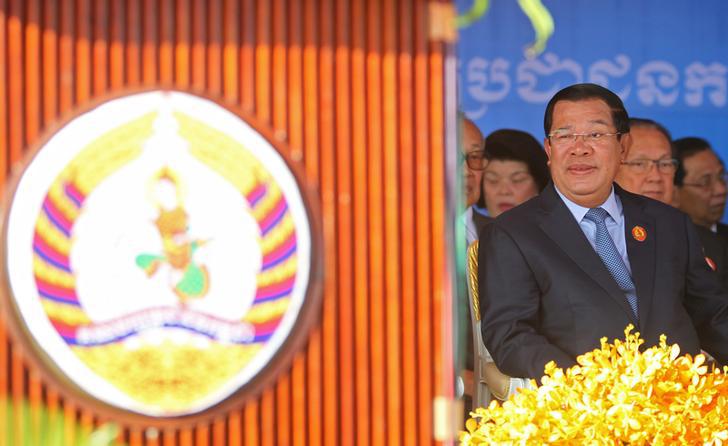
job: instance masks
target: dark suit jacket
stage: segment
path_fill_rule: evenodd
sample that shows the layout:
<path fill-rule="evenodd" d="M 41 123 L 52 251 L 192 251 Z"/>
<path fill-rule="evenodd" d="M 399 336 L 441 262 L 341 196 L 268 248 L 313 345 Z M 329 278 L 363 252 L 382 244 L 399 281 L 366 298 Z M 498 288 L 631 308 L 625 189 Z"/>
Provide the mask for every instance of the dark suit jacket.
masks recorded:
<path fill-rule="evenodd" d="M 631 323 L 640 331 L 648 346 L 658 344 L 660 334 L 667 334 L 668 343 L 679 343 L 682 353 L 698 353 L 701 347 L 710 353 L 722 364 L 728 363 L 728 299 L 706 262 L 694 227 L 687 215 L 663 203 L 627 192 L 614 185 L 623 207 L 628 256 L 638 297 L 639 321 L 635 320 L 626 298 L 589 242 L 571 213 L 550 183 L 539 196 L 501 215 L 485 228 L 480 238 L 479 273 L 483 338 L 499 369 L 510 376 L 540 378 L 546 363 L 553 360 L 562 368 L 573 365 L 577 356 L 599 347 L 601 337 L 624 339 L 624 327 Z M 646 231 L 646 239 L 640 242 L 633 237 L 632 230 L 637 224 Z"/>
<path fill-rule="evenodd" d="M 718 234 L 703 226 L 695 225 L 706 258 L 710 258 L 713 262 L 716 269 L 715 272 L 725 291 L 728 291 L 728 239 Z"/>

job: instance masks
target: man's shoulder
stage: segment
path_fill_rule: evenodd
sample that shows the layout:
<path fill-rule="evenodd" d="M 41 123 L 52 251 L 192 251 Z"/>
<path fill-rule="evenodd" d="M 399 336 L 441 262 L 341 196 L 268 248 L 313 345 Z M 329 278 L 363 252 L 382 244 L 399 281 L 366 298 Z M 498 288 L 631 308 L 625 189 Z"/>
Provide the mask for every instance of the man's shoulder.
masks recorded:
<path fill-rule="evenodd" d="M 622 202 L 624 212 L 627 213 L 634 209 L 640 209 L 646 213 L 652 215 L 658 219 L 658 223 L 665 220 L 677 220 L 682 221 L 686 218 L 684 213 L 680 210 L 670 205 L 648 197 L 628 192 L 623 189 L 619 191 L 619 196 Z"/>
<path fill-rule="evenodd" d="M 523 203 L 501 214 L 492 221 L 495 222 L 499 222 L 503 223 L 518 222 L 528 219 L 533 218 L 534 215 L 542 212 L 543 208 L 542 203 L 543 199 L 543 195 L 538 195 Z"/>

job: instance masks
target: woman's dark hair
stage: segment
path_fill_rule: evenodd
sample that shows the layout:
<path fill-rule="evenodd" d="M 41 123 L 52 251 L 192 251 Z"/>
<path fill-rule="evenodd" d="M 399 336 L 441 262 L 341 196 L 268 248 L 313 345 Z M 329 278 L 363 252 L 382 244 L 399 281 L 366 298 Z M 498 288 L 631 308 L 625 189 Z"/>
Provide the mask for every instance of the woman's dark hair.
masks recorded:
<path fill-rule="evenodd" d="M 531 135 L 523 131 L 512 129 L 499 129 L 488 135 L 485 140 L 485 155 L 488 160 L 517 161 L 525 163 L 538 188 L 539 192 L 543 190 L 550 180 L 550 175 L 547 156 L 541 144 Z M 481 182 L 481 196 L 477 206 L 485 207 L 485 199 Z"/>

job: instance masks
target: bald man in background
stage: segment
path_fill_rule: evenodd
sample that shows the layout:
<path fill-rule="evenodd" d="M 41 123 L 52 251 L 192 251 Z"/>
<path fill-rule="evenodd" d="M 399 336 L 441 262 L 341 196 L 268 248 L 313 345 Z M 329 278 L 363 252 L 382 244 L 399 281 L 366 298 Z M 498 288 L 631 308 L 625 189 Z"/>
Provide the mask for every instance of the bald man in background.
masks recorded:
<path fill-rule="evenodd" d="M 669 131 L 657 122 L 648 119 L 636 118 L 629 119 L 632 141 L 625 159 L 622 163 L 616 177 L 616 182 L 627 191 L 642 195 L 669 204 L 674 204 L 675 200 L 674 180 L 678 167 L 678 162 L 675 158 L 675 151 Z M 708 265 L 716 272 L 723 287 L 728 291 L 728 240 L 718 235 L 706 227 L 695 224 L 701 242 Z"/>

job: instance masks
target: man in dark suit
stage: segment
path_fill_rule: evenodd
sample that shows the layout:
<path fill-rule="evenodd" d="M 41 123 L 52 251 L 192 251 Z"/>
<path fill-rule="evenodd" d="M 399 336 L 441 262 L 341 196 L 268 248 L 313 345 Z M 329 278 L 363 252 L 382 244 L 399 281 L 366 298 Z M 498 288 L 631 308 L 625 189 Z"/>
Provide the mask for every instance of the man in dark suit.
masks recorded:
<path fill-rule="evenodd" d="M 598 347 L 600 338 L 624 338 L 623 330 L 631 322 L 649 345 L 658 344 L 660 334 L 666 334 L 669 342 L 679 344 L 683 353 L 698 353 L 701 347 L 723 364 L 728 362 L 728 298 L 706 264 L 696 232 L 687 215 L 665 204 L 624 191 L 613 182 L 630 142 L 628 117 L 620 98 L 605 88 L 592 84 L 579 84 L 560 90 L 549 103 L 544 118 L 545 141 L 553 182 L 537 197 L 495 219 L 481 234 L 479 278 L 484 341 L 500 370 L 511 376 L 541 378 L 546 363 L 553 360 L 560 368 L 573 365 L 577 356 Z"/>
<path fill-rule="evenodd" d="M 703 226 L 728 238 L 728 227 L 718 221 L 723 217 L 728 191 L 726 171 L 722 162 L 706 140 L 695 137 L 687 137 L 675 140 L 676 156 L 680 163 L 675 176 L 675 187 L 678 207 L 689 215 L 696 225 Z"/>
<path fill-rule="evenodd" d="M 674 184 L 678 163 L 676 151 L 669 131 L 662 125 L 649 119 L 631 117 L 629 121 L 631 144 L 624 160 L 619 168 L 615 181 L 627 191 L 652 198 L 667 204 L 673 204 Z M 703 226 L 695 225 L 708 264 L 717 274 L 724 290 L 728 290 L 728 240 Z"/>

